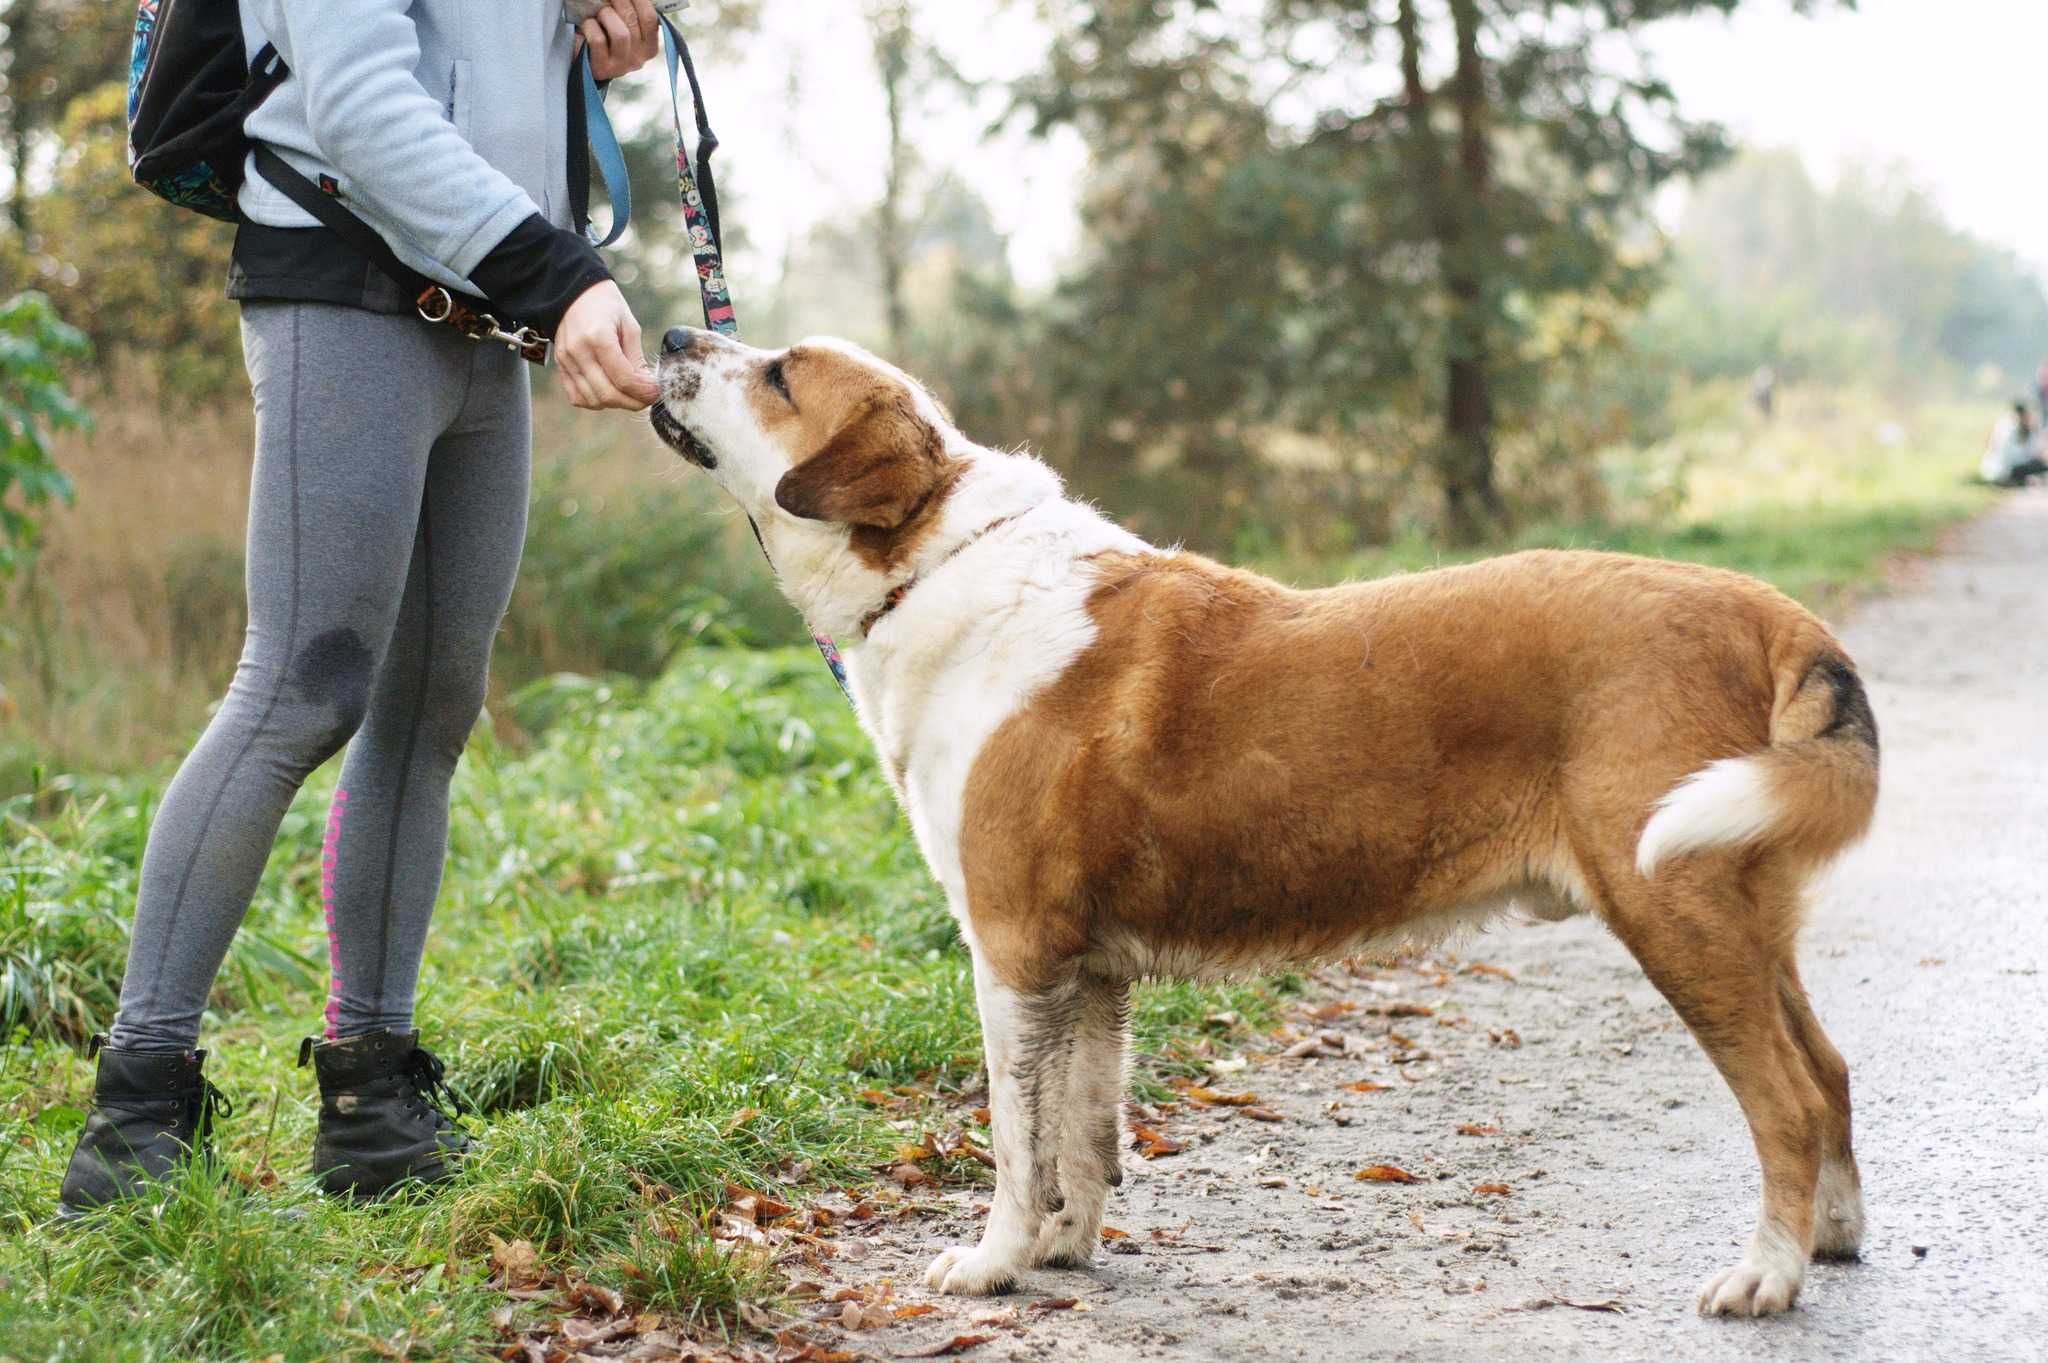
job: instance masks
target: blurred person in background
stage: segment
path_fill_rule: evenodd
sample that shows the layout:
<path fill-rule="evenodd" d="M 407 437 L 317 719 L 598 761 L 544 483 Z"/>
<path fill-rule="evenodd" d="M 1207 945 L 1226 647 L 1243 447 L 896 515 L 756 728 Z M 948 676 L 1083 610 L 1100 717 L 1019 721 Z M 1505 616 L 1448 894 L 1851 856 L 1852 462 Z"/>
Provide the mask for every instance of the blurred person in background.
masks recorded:
<path fill-rule="evenodd" d="M 2001 420 L 1992 437 L 1980 466 L 1980 474 L 1984 481 L 2007 487 L 2024 486 L 2048 472 L 2048 461 L 2044 461 L 2039 429 L 2034 424 L 2028 405 L 2022 400 L 2014 403 L 2010 414 Z"/>

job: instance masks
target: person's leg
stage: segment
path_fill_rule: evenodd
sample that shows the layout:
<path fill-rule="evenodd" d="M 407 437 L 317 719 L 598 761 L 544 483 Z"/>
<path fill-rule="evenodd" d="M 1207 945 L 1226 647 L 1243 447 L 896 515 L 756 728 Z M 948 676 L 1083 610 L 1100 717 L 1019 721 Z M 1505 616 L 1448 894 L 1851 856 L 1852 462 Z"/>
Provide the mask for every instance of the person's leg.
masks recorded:
<path fill-rule="evenodd" d="M 526 363 L 505 350 L 475 347 L 465 409 L 432 451 L 399 623 L 373 690 L 365 725 L 350 746 L 328 824 L 328 863 L 322 872 L 334 967 L 327 1014 L 329 1039 L 411 1030 L 416 983 L 445 860 L 450 781 L 483 704 L 493 639 L 510 601 L 525 535 L 531 456 L 530 401 Z"/>
<path fill-rule="evenodd" d="M 462 387 L 444 381 L 459 355 L 414 321 L 318 304 L 252 304 L 244 309 L 244 341 L 258 418 L 248 542 L 249 623 L 244 652 L 227 698 L 164 795 L 147 843 L 129 962 L 109 1044 L 124 1051 L 184 1051 L 194 1046 L 208 993 L 256 887 L 283 814 L 306 775 L 346 743 L 361 722 L 404 592 L 430 450 L 460 408 Z"/>

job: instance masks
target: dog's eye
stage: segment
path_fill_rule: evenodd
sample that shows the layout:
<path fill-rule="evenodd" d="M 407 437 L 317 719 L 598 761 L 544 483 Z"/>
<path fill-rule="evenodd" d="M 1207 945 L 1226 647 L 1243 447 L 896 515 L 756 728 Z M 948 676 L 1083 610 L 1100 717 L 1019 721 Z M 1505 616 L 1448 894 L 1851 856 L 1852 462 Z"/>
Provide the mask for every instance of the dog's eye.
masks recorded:
<path fill-rule="evenodd" d="M 770 364 L 765 373 L 766 382 L 786 400 L 793 402 L 787 379 L 784 362 L 778 359 Z"/>

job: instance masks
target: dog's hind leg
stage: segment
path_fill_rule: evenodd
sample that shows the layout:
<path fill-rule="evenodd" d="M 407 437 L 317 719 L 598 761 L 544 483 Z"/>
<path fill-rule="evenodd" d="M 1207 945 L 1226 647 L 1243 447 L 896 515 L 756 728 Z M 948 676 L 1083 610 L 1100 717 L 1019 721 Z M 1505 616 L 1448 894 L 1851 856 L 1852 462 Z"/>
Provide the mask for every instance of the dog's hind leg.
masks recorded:
<path fill-rule="evenodd" d="M 976 950 L 975 977 L 989 1083 L 997 1184 L 986 1228 L 978 1246 L 949 1248 L 928 1269 L 927 1284 L 945 1293 L 985 1296 L 1014 1290 L 1019 1274 L 1034 1262 L 1033 1251 L 1045 1222 L 1063 1209 L 1058 1156 L 1077 1028 L 1085 997 L 1079 971 L 1071 971 L 1049 987 L 1027 993 L 1005 984 Z"/>
<path fill-rule="evenodd" d="M 1059 1143 L 1058 1166 L 1064 1206 L 1044 1222 L 1034 1253 L 1036 1262 L 1051 1267 L 1082 1267 L 1089 1262 L 1099 1239 L 1109 1190 L 1121 1184 L 1121 1107 L 1125 1090 L 1130 986 L 1127 980 L 1084 973 Z"/>
<path fill-rule="evenodd" d="M 1846 1063 L 1827 1037 L 1811 1007 L 1794 965 L 1788 961 L 1779 978 L 1779 996 L 1791 1031 L 1802 1050 L 1810 1075 L 1826 1099 L 1827 1109 L 1815 1211 L 1813 1253 L 1816 1258 L 1856 1258 L 1866 1228 L 1859 1170 L 1853 1152 L 1849 1071 Z"/>
<path fill-rule="evenodd" d="M 1832 1114 L 1781 1000 L 1780 984 L 1790 966 L 1796 918 L 1786 918 L 1783 905 L 1750 895 L 1732 853 L 1705 857 L 1615 892 L 1608 921 L 1720 1070 L 1747 1118 L 1762 1168 L 1763 1196 L 1758 1226 L 1740 1262 L 1708 1279 L 1698 1298 L 1702 1313 L 1762 1316 L 1786 1310 L 1797 1296 L 1813 1244 L 1815 1196 Z"/>

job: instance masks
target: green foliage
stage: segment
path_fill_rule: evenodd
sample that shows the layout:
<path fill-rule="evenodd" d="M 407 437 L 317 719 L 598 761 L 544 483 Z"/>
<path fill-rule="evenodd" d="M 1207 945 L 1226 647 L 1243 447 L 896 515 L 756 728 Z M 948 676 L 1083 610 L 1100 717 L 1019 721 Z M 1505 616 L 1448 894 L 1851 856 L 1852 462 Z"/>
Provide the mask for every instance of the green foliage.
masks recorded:
<path fill-rule="evenodd" d="M 698 642 L 764 646 L 799 642 L 804 636 L 799 619 L 775 588 L 752 538 L 694 498 L 680 500 L 667 487 L 633 487 L 610 493 L 577 488 L 562 463 L 543 467 L 536 482 L 521 576 L 498 651 L 506 680 L 518 685 L 560 667 L 645 677 L 659 673 L 680 648 Z"/>
<path fill-rule="evenodd" d="M 71 497 L 70 483 L 52 460 L 45 440 L 51 431 L 86 425 L 87 417 L 68 392 L 63 363 L 89 353 L 84 337 L 61 321 L 45 296 L 24 292 L 0 304 L 0 583 L 18 572 L 36 543 L 35 511 Z"/>
<path fill-rule="evenodd" d="M 126 356 L 142 362 L 159 378 L 168 397 L 190 403 L 228 395 L 243 387 L 237 312 L 223 294 L 234 231 L 226 225 L 171 207 L 132 184 L 126 159 L 125 88 L 121 80 L 110 80 L 71 100 L 55 133 L 56 152 L 49 190 L 34 201 L 35 234 L 26 242 L 0 238 L 0 268 L 35 280 L 88 335 L 104 365 Z"/>

